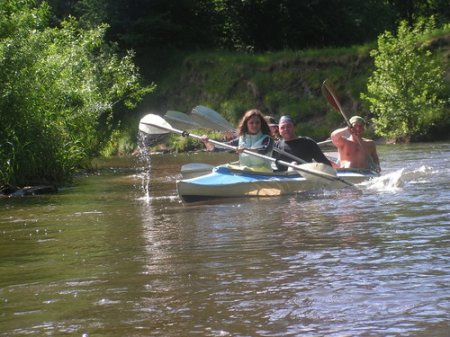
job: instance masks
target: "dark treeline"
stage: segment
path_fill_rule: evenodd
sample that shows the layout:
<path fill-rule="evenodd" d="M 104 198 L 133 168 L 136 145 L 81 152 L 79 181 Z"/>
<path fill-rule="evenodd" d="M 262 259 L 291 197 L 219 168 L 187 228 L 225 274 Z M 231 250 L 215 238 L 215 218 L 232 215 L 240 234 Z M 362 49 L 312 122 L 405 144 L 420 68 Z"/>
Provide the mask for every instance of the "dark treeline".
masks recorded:
<path fill-rule="evenodd" d="M 447 0 L 335 0 L 331 1 L 327 0 L 47 0 L 54 11 L 55 24 L 69 15 L 75 16 L 87 25 L 97 25 L 103 22 L 109 23 L 108 38 L 118 43 L 120 48 L 124 50 L 132 49 L 136 52 L 137 60 L 140 66 L 158 68 L 169 60 L 173 52 L 180 51 L 209 50 L 217 49 L 254 52 L 266 52 L 290 49 L 295 50 L 309 48 L 344 47 L 376 40 L 377 36 L 385 30 L 393 31 L 401 20 L 406 20 L 411 23 L 418 18 L 435 15 L 437 24 L 450 22 L 450 7 Z M 151 69 L 144 69 L 148 73 Z"/>

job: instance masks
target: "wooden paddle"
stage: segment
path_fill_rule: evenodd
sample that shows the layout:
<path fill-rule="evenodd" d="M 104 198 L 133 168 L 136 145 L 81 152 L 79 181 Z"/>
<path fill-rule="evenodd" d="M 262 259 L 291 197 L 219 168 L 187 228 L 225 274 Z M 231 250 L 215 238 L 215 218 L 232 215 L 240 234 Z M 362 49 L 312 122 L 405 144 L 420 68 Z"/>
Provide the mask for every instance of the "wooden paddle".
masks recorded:
<path fill-rule="evenodd" d="M 347 116 L 343 110 L 339 101 L 336 96 L 334 87 L 330 80 L 326 79 L 323 83 L 321 87 L 322 92 L 325 97 L 331 106 L 334 110 L 340 112 L 344 119 L 349 129 L 353 128 Z M 366 149 L 359 138 L 355 137 L 358 144 L 361 148 L 365 154 L 369 161 L 369 165 L 371 170 L 376 170 L 376 166 L 371 156 L 368 154 Z"/>
<path fill-rule="evenodd" d="M 323 94 L 327 100 L 334 110 L 340 112 L 349 128 L 353 128 L 349 121 L 339 102 L 335 93 L 334 87 L 330 80 L 326 79 L 323 83 L 321 87 L 321 90 Z"/>
<path fill-rule="evenodd" d="M 276 162 L 284 166 L 293 168 L 299 172 L 305 179 L 310 180 L 323 185 L 328 186 L 332 183 L 338 183 L 336 187 L 350 186 L 354 187 L 354 185 L 337 176 L 335 170 L 327 165 L 320 163 L 309 163 L 298 165 L 283 161 L 248 150 L 243 150 L 244 153 L 267 160 L 272 162 Z M 185 136 L 189 136 L 199 140 L 203 140 L 201 136 L 189 133 L 185 131 L 173 128 L 170 124 L 159 115 L 151 114 L 146 114 L 140 121 L 139 126 L 139 130 L 154 135 L 159 135 L 170 132 L 176 133 Z M 237 151 L 237 147 L 224 143 L 212 140 L 209 140 L 212 144 Z"/>

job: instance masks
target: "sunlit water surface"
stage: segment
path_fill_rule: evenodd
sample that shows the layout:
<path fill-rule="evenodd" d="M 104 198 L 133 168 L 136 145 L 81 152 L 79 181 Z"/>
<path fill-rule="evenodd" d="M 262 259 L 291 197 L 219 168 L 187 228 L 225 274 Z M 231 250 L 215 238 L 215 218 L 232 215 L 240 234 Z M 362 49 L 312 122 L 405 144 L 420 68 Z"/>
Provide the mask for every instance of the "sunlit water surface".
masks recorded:
<path fill-rule="evenodd" d="M 261 199 L 234 199 L 187 205 L 182 204 L 176 195 L 175 184 L 181 165 L 188 162 L 220 163 L 224 155 L 213 154 L 153 156 L 140 161 L 112 162 L 98 174 L 78 177 L 75 184 L 55 195 L 0 200 L 0 336 L 340 336 L 450 336 L 450 143 L 379 146 L 383 176 L 354 190 L 324 191 L 299 195 Z"/>

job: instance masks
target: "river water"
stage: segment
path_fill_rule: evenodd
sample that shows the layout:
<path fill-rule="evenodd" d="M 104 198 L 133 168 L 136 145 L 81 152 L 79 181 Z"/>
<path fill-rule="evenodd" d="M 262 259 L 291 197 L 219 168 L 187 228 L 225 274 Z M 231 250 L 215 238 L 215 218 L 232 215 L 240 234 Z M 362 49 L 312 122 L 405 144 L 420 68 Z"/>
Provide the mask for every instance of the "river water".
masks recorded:
<path fill-rule="evenodd" d="M 188 205 L 181 204 L 174 188 L 181 164 L 192 162 L 220 163 L 226 154 L 157 155 L 143 161 L 117 160 L 103 163 L 99 173 L 77 177 L 73 186 L 52 195 L 0 200 L 0 336 L 315 336 L 435 336 L 450 336 L 450 143 L 379 146 L 383 176 L 360 187 L 360 191 L 338 190 L 262 199 L 234 199 Z"/>

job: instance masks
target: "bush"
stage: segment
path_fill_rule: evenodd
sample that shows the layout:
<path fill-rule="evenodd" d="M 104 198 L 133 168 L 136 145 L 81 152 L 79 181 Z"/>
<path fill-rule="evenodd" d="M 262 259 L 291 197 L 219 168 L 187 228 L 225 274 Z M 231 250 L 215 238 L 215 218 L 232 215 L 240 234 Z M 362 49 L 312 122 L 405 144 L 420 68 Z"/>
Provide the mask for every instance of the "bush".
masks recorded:
<path fill-rule="evenodd" d="M 434 19 L 433 18 L 426 20 L 420 20 L 412 28 L 405 22 L 400 22 L 396 36 L 387 31 L 378 38 L 378 49 L 371 52 L 371 56 L 374 57 L 375 70 L 369 79 L 367 89 L 367 94 L 362 94 L 361 98 L 369 103 L 369 108 L 374 115 L 375 131 L 378 135 L 393 139 L 401 139 L 408 140 L 412 137 L 417 137 L 427 133 L 429 129 L 434 123 L 438 123 L 445 115 L 443 94 L 444 86 L 444 72 L 441 66 L 423 42 L 425 36 L 435 29 Z"/>
<path fill-rule="evenodd" d="M 114 51 L 114 47 L 104 42 L 105 26 L 87 30 L 81 29 L 75 19 L 70 18 L 59 27 L 49 27 L 50 8 L 45 4 L 33 7 L 33 1 L 21 2 L 6 0 L 0 3 L 0 97 L 0 149 L 0 184 L 61 183 L 69 179 L 76 168 L 96 154 L 108 138 L 112 128 L 113 114 L 119 108 L 132 108 L 147 93 L 153 91 L 153 86 L 140 86 L 140 79 L 131 53 L 121 58 Z"/>

